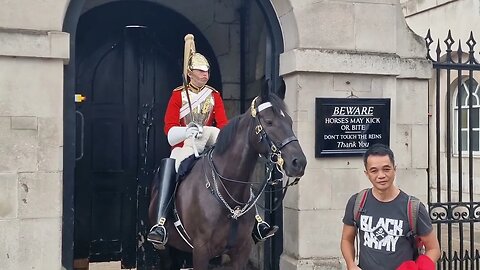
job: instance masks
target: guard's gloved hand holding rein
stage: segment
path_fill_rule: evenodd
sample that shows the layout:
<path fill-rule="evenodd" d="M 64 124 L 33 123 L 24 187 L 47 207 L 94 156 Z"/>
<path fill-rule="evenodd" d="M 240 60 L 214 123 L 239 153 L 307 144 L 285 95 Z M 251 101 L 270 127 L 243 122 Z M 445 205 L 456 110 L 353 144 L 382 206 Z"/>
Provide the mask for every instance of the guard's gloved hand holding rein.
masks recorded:
<path fill-rule="evenodd" d="M 196 123 L 192 122 L 188 124 L 186 128 L 186 138 L 192 137 L 193 138 L 201 138 L 203 134 L 203 127 Z"/>
<path fill-rule="evenodd" d="M 171 128 L 168 132 L 167 138 L 170 145 L 174 146 L 182 142 L 186 139 L 191 137 L 194 138 L 201 138 L 203 134 L 203 127 L 197 123 L 191 122 L 186 127 L 184 126 L 176 126 Z"/>

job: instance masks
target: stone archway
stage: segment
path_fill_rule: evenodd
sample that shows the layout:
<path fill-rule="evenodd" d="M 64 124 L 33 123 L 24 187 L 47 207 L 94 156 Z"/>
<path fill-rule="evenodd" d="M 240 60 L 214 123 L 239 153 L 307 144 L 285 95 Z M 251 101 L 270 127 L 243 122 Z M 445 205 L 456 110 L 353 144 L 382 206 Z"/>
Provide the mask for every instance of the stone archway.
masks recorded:
<path fill-rule="evenodd" d="M 278 61 L 279 55 L 283 49 L 283 43 L 277 18 L 269 1 L 259 1 L 249 6 L 241 6 L 244 1 L 233 1 L 239 7 L 249 9 L 239 12 L 237 8 L 225 13 L 223 9 L 229 10 L 231 2 L 225 3 L 226 7 L 219 6 L 215 9 L 221 9 L 216 17 L 217 22 L 208 26 L 201 16 L 191 14 L 191 9 L 186 9 L 174 1 L 144 1 L 153 5 L 162 5 L 188 18 L 198 30 L 197 48 L 200 52 L 207 44 L 211 45 L 211 53 L 206 55 L 218 61 L 217 76 L 219 80 L 214 86 L 223 90 L 224 98 L 230 109 L 228 112 L 231 117 L 244 109 L 244 104 L 248 104 L 250 99 L 254 97 L 257 85 L 255 81 L 264 74 L 268 73 L 267 77 L 274 78 L 278 75 Z M 73 1 L 68 8 L 64 24 L 64 31 L 71 34 L 71 57 L 70 62 L 65 69 L 65 84 L 64 131 L 65 137 L 64 160 L 64 223 L 62 261 L 63 265 L 68 268 L 73 260 L 73 255 L 67 247 L 73 245 L 74 205 L 72 198 L 75 192 L 74 182 L 75 154 L 74 128 L 75 124 L 75 109 L 69 105 L 75 93 L 75 75 L 78 71 L 78 64 L 75 53 L 79 45 L 74 42 L 78 37 L 77 26 L 80 16 L 86 12 L 111 2 L 123 2 L 121 1 Z M 256 45 L 241 43 L 249 34 L 245 32 L 245 28 L 252 25 L 259 25 L 267 30 L 269 37 L 265 40 L 250 37 L 250 40 L 256 40 Z M 256 55 L 245 56 L 248 52 L 246 48 L 251 46 L 256 47 Z M 282 215 L 270 215 L 267 219 L 282 221 Z M 261 65 L 261 69 L 251 72 L 252 68 L 255 70 L 260 58 L 266 63 Z M 281 244 L 272 256 L 276 256 L 278 266 L 278 257 L 282 251 Z M 248 14 L 255 14 L 255 17 L 248 19 Z M 179 47 L 183 45 L 180 38 Z M 236 68 L 225 68 L 230 65 Z M 228 39 L 222 38 L 223 33 Z M 237 18 L 243 16 L 243 21 Z M 202 41 L 201 36 L 206 36 Z"/>

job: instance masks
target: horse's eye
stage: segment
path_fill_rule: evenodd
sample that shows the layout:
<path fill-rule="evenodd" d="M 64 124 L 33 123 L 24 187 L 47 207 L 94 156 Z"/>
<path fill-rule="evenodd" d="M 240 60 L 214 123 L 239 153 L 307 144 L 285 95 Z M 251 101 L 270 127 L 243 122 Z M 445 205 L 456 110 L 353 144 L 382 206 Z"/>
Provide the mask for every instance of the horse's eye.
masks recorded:
<path fill-rule="evenodd" d="M 266 125 L 271 126 L 273 125 L 273 120 L 269 119 L 265 119 L 265 121 Z"/>

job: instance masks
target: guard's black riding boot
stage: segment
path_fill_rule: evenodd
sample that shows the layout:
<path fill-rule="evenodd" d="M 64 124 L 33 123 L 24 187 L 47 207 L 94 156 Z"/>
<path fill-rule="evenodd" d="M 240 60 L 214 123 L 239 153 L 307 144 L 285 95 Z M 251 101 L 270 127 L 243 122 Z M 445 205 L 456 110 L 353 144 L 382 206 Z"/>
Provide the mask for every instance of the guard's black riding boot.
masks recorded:
<path fill-rule="evenodd" d="M 168 239 L 168 236 L 165 225 L 166 218 L 170 209 L 171 202 L 176 182 L 175 159 L 169 158 L 162 159 L 160 164 L 159 171 L 155 177 L 154 176 L 154 181 L 157 181 L 158 187 L 159 188 L 158 193 L 159 194 L 158 205 L 157 224 L 154 225 L 147 236 L 147 240 L 151 242 L 156 249 L 164 249 Z"/>
<path fill-rule="evenodd" d="M 272 237 L 279 228 L 278 226 L 271 226 L 260 217 L 260 215 L 256 214 L 255 218 L 256 220 L 252 234 L 255 243 L 260 242 L 262 242 L 271 237 Z"/>

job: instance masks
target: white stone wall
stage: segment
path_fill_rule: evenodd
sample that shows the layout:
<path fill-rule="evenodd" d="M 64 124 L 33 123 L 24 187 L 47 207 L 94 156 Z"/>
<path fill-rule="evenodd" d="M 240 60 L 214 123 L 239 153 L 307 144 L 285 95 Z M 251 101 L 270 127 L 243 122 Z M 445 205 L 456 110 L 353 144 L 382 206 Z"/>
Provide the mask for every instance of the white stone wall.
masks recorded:
<path fill-rule="evenodd" d="M 27 269 L 61 269 L 62 192 L 63 102 L 63 66 L 69 57 L 69 35 L 61 32 L 66 1 L 20 1 L 0 1 L 0 88 L 0 184 L 0 268 L 8 270 Z M 48 16 L 39 16 L 39 14 L 48 14 Z"/>
<path fill-rule="evenodd" d="M 292 111 L 297 134 L 308 161 L 306 173 L 297 187 L 290 189 L 285 202 L 284 246 L 284 252 L 281 259 L 281 269 L 344 269 L 340 248 L 340 241 L 345 204 L 350 196 L 362 188 L 370 185 L 363 173 L 362 158 L 315 158 L 315 97 L 348 97 L 351 93 L 362 98 L 391 98 L 390 144 L 396 155 L 398 169 L 397 184 L 404 190 L 425 200 L 427 189 L 427 166 L 428 80 L 431 76 L 431 63 L 425 59 L 425 49 L 423 39 L 410 31 L 406 25 L 399 1 L 390 0 L 346 1 L 273 1 L 278 12 L 284 35 L 286 48 L 281 57 L 281 72 L 287 83 L 286 101 Z"/>
<path fill-rule="evenodd" d="M 431 29 L 431 33 L 435 40 L 439 38 L 441 42 L 440 46 L 444 46 L 443 41 L 446 37 L 450 29 L 457 46 L 459 38 L 463 43 L 468 39 L 471 31 L 473 31 L 477 41 L 480 37 L 480 1 L 474 0 L 461 0 L 453 1 L 437 0 L 438 4 L 433 4 L 432 1 L 404 0 L 405 1 L 403 10 L 409 27 L 420 36 L 424 37 L 429 29 Z M 462 43 L 462 49 L 466 50 L 469 48 Z"/>

